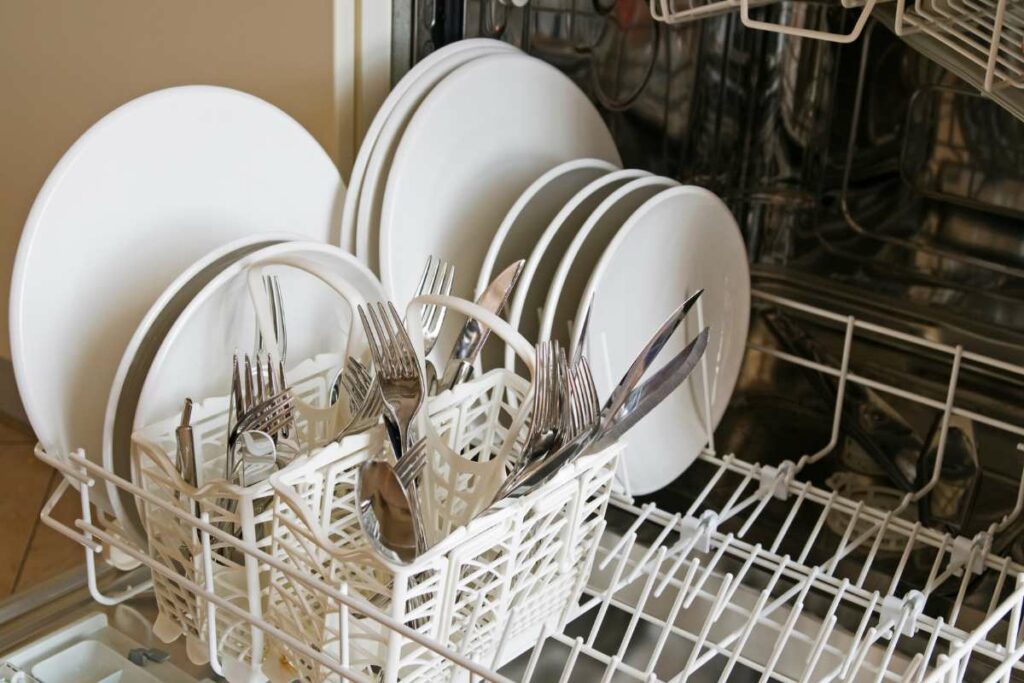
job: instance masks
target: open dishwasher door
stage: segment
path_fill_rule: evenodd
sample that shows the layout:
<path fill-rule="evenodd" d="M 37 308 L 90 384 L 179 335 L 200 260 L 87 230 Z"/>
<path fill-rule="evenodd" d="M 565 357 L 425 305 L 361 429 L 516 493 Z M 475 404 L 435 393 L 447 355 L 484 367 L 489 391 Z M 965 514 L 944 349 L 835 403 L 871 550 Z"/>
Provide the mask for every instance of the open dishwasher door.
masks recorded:
<path fill-rule="evenodd" d="M 212 682 L 218 678 L 209 666 L 196 666 L 189 661 L 183 639 L 169 644 L 159 640 L 152 631 L 156 616 L 156 604 L 151 594 L 144 592 L 117 605 L 103 606 L 94 599 L 87 584 L 88 579 L 84 567 L 63 574 L 0 602 L 0 681 L 7 683 L 92 683 L 120 681 L 124 683 L 175 683 Z M 145 569 L 124 573 L 109 569 L 96 576 L 99 592 L 115 593 L 149 581 L 149 572 Z"/>

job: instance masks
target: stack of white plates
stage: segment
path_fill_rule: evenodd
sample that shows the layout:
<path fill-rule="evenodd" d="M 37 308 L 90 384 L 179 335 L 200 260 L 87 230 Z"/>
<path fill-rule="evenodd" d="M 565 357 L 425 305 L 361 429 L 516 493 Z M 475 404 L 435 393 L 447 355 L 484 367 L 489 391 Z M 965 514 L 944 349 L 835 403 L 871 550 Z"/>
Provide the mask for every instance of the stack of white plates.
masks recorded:
<path fill-rule="evenodd" d="M 509 308 L 509 319 L 529 340 L 560 339 L 569 350 L 577 346 L 586 309 L 593 304 L 586 347 L 599 389 L 607 395 L 655 328 L 696 289 L 705 289 L 699 308 L 661 356 L 669 359 L 706 325 L 712 329 L 704 361 L 692 379 L 628 434 L 629 449 L 620 476 L 634 494 L 650 493 L 677 478 L 695 459 L 724 412 L 737 379 L 744 351 L 749 315 L 749 275 L 744 244 L 735 220 L 722 202 L 710 192 L 638 170 L 620 170 L 620 160 L 604 121 L 582 92 L 556 69 L 495 40 L 469 40 L 441 49 L 415 67 L 395 88 L 375 119 L 357 157 L 341 227 L 341 242 L 381 276 L 385 289 L 401 308 L 413 295 L 427 256 L 437 256 L 456 266 L 455 295 L 478 296 L 494 276 L 517 259 L 527 262 Z M 484 367 L 516 363 L 511 349 L 495 354 L 485 350 Z M 447 351 L 451 337 L 442 333 L 435 355 Z"/>
<path fill-rule="evenodd" d="M 633 494 L 648 494 L 672 482 L 696 459 L 724 413 L 737 380 L 744 353 L 750 310 L 749 272 L 744 243 L 736 221 L 722 201 L 709 191 L 637 170 L 616 170 L 598 159 L 579 159 L 555 166 L 540 175 L 520 196 L 495 232 L 479 271 L 476 287 L 478 293 L 503 266 L 521 258 L 527 261 L 509 309 L 509 320 L 530 340 L 558 339 L 571 352 L 579 346 L 589 308 L 589 321 L 583 349 L 591 364 L 599 392 L 607 397 L 654 331 L 691 293 L 704 289 L 698 306 L 659 357 L 663 362 L 676 354 L 705 326 L 710 326 L 709 344 L 702 362 L 686 385 L 668 398 L 625 436 L 629 446 L 618 476 Z M 515 360 L 507 349 L 503 363 L 511 369 Z"/>
<path fill-rule="evenodd" d="M 501 267 L 521 258 L 527 261 L 510 305 L 509 320 L 530 340 L 558 339 L 572 352 L 580 345 L 588 309 L 590 318 L 582 349 L 592 365 L 598 390 L 607 397 L 652 333 L 691 293 L 704 288 L 699 306 L 661 354 L 662 362 L 672 357 L 705 326 L 711 326 L 709 343 L 703 362 L 686 386 L 669 397 L 626 436 L 629 447 L 619 476 L 633 494 L 647 494 L 670 483 L 694 461 L 723 414 L 737 380 L 744 352 L 749 316 L 749 274 L 744 243 L 737 224 L 723 202 L 709 191 L 636 170 L 614 170 L 598 160 L 584 159 L 563 163 L 545 172 L 521 195 L 494 235 L 476 281 L 478 293 Z M 507 349 L 503 363 L 511 369 L 515 360 Z M 572 192 L 564 192 L 574 179 L 579 181 Z"/>
<path fill-rule="evenodd" d="M 425 260 L 430 254 L 454 264 L 458 277 L 452 294 L 472 298 L 476 275 L 485 259 L 491 238 L 520 195 L 548 169 L 574 159 L 587 158 L 595 160 L 548 183 L 545 195 L 532 200 L 546 209 L 564 202 L 599 173 L 617 168 L 621 160 L 603 119 L 585 95 L 559 70 L 498 40 L 465 40 L 440 49 L 421 62 L 398 83 L 377 114 L 357 155 L 341 226 L 341 246 L 352 249 L 379 277 L 400 310 L 415 293 Z M 437 346 L 444 349 L 452 340 L 449 329 Z"/>

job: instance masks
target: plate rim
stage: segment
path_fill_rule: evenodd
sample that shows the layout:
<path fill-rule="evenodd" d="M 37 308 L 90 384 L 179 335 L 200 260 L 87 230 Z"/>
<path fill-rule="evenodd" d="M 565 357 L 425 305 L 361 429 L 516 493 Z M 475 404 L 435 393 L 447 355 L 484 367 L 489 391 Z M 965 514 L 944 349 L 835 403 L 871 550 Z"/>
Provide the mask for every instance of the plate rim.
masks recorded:
<path fill-rule="evenodd" d="M 383 127 L 401 98 L 411 85 L 439 60 L 467 49 L 472 49 L 477 46 L 499 44 L 515 50 L 519 49 L 503 41 L 487 38 L 468 38 L 446 45 L 433 52 L 414 65 L 395 85 L 389 92 L 375 114 L 364 134 L 351 170 L 347 187 L 347 200 L 342 209 L 339 229 L 338 246 L 357 256 L 357 227 L 356 220 L 364 172 Z"/>

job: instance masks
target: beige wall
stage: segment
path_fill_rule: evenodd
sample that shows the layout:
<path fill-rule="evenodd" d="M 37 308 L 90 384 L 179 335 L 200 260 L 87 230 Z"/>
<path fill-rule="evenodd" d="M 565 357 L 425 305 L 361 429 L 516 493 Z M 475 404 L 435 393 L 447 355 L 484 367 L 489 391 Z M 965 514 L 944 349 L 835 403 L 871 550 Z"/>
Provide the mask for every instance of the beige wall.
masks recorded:
<path fill-rule="evenodd" d="M 0 356 L 9 359 L 8 304 L 11 269 L 20 233 L 35 194 L 60 156 L 85 129 L 114 107 L 141 94 L 167 86 L 194 83 L 223 85 L 250 92 L 282 108 L 305 126 L 343 167 L 350 162 L 352 139 L 338 133 L 345 127 L 344 114 L 339 111 L 335 64 L 340 57 L 335 50 L 335 0 L 0 0 L 0 325 Z"/>

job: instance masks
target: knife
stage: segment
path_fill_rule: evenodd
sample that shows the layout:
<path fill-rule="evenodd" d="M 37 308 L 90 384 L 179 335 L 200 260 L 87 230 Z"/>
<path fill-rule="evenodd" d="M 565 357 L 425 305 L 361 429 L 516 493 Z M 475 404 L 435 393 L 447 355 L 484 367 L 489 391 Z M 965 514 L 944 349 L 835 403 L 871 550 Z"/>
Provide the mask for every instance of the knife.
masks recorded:
<path fill-rule="evenodd" d="M 467 380 L 472 373 L 473 365 L 489 335 L 490 329 L 474 318 L 469 318 L 457 338 L 451 354 L 439 383 L 441 389 L 449 389 Z M 509 298 L 525 265 L 525 260 L 519 260 L 508 267 L 491 282 L 476 301 L 478 305 L 495 314 L 499 314 Z"/>
<path fill-rule="evenodd" d="M 658 405 L 688 378 L 704 354 L 709 339 L 709 328 L 705 328 L 683 351 L 656 372 L 646 381 L 630 393 L 616 415 L 612 417 L 599 433 L 587 450 L 594 451 L 600 450 L 619 438 Z"/>

